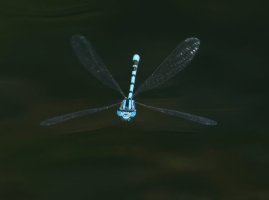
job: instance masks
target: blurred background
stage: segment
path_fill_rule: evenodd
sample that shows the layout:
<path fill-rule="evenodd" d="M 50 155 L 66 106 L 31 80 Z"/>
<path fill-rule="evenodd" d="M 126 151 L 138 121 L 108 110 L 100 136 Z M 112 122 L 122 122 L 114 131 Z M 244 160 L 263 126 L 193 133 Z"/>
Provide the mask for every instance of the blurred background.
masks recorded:
<path fill-rule="evenodd" d="M 165 1 L 81 0 L 59 0 L 23 1 L 16 0 L 0 2 L 0 200 L 6 200 L 103 199 L 186 200 L 229 199 L 244 200 L 269 199 L 269 160 L 268 112 L 268 48 L 269 44 L 268 3 L 264 1 L 198 1 L 169 0 Z M 138 70 L 137 87 L 181 41 L 188 37 L 198 37 L 201 41 L 200 49 L 194 59 L 188 67 L 174 78 L 157 89 L 142 94 L 136 99 L 148 104 L 182 111 L 209 117 L 218 121 L 220 125 L 213 127 L 208 127 L 151 111 L 137 106 L 138 116 L 129 123 L 122 122 L 115 114 L 116 108 L 47 128 L 38 126 L 41 121 L 53 116 L 84 109 L 107 105 L 121 100 L 121 96 L 116 92 L 104 86 L 83 68 L 72 51 L 69 40 L 73 34 L 81 34 L 87 37 L 126 93 L 128 89 L 132 63 L 131 58 L 134 53 L 141 54 L 141 63 Z"/>

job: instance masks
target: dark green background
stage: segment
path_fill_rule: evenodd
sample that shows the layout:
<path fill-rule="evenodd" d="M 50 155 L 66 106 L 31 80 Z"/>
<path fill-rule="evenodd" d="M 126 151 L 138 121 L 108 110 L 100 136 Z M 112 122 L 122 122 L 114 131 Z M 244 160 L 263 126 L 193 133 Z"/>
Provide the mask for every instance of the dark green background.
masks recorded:
<path fill-rule="evenodd" d="M 121 199 L 169 200 L 178 199 L 198 200 L 213 199 L 260 199 L 269 199 L 268 98 L 268 53 L 269 43 L 268 4 L 263 1 L 247 1 L 239 0 L 232 3 L 225 1 L 181 1 L 177 0 L 153 1 L 93 0 L 23 1 L 15 0 L 0 3 L 0 200 L 18 199 L 22 200 Z M 138 107 L 138 117 L 128 124 L 115 117 L 115 109 L 48 128 L 39 127 L 40 121 L 53 116 L 82 109 L 110 104 L 121 100 L 120 95 L 101 84 L 85 71 L 72 52 L 70 45 L 70 37 L 78 33 L 84 35 L 91 41 L 95 48 L 124 90 L 128 90 L 131 66 L 131 57 L 133 53 L 141 54 L 141 63 L 138 73 L 138 86 L 170 52 L 178 43 L 191 36 L 197 37 L 202 41 L 199 52 L 193 61 L 184 71 L 160 88 L 141 95 L 140 101 L 157 106 L 175 109 L 209 117 L 218 121 L 219 125 L 215 127 L 206 127 Z"/>

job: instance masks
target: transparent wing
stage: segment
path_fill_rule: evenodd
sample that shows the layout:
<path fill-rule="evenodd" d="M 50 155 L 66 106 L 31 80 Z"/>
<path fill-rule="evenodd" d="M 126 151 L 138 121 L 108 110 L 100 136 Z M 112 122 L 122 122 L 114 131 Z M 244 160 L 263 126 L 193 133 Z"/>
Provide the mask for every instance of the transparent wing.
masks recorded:
<path fill-rule="evenodd" d="M 80 35 L 74 35 L 73 37 L 72 35 L 71 43 L 74 51 L 79 60 L 88 71 L 99 80 L 104 84 L 109 87 L 120 92 L 122 96 L 126 97 L 125 96 L 122 90 L 119 85 L 115 80 L 105 65 L 94 50 L 91 44 L 90 43 L 84 36 Z"/>
<path fill-rule="evenodd" d="M 198 38 L 188 38 L 185 40 L 176 47 L 172 52 L 157 68 L 151 75 L 152 76 L 148 77 L 136 91 L 133 96 L 135 96 L 140 93 L 154 88 L 157 87 L 165 82 L 174 76 L 179 72 L 185 68 L 188 63 L 192 60 L 198 49 L 200 44 L 200 42 Z"/>
<path fill-rule="evenodd" d="M 208 118 L 203 117 L 195 115 L 188 113 L 178 111 L 174 110 L 167 109 L 155 107 L 143 104 L 143 103 L 136 102 L 137 104 L 150 109 L 153 110 L 161 112 L 165 114 L 171 115 L 177 117 L 188 120 L 201 124 L 206 125 L 212 126 L 217 125 L 217 122 Z"/>
<path fill-rule="evenodd" d="M 105 110 L 106 110 L 117 105 L 119 105 L 119 103 L 115 103 L 117 104 L 114 104 L 107 106 L 96 108 L 88 109 L 75 112 L 59 116 L 54 117 L 41 122 L 40 125 L 43 126 L 49 126 L 64 122 L 69 120 L 77 118 L 88 115 Z"/>

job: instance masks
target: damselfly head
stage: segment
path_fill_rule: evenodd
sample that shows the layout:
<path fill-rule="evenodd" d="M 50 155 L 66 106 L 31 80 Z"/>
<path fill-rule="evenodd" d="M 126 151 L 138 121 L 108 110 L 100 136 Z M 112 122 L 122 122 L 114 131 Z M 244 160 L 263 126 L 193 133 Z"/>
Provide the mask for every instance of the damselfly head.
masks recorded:
<path fill-rule="evenodd" d="M 117 115 L 124 121 L 129 121 L 136 116 L 136 111 L 127 111 L 118 109 L 117 111 Z"/>

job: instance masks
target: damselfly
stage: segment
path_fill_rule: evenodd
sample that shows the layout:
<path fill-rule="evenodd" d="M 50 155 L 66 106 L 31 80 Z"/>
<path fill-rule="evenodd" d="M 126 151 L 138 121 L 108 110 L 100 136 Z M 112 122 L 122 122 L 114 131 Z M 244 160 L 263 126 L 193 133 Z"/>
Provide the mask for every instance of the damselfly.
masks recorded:
<path fill-rule="evenodd" d="M 96 113 L 97 112 L 103 111 L 113 107 L 119 105 L 116 113 L 123 121 L 129 121 L 136 116 L 136 104 L 157 111 L 170 115 L 188 120 L 205 125 L 216 125 L 217 122 L 208 118 L 174 110 L 150 106 L 139 102 L 135 102 L 134 98 L 139 94 L 143 92 L 157 87 L 176 75 L 178 72 L 182 71 L 193 58 L 199 47 L 200 43 L 199 39 L 193 37 L 186 39 L 175 48 L 172 52 L 156 69 L 134 93 L 134 88 L 137 70 L 140 59 L 140 57 L 137 53 L 133 57 L 133 61 L 130 85 L 128 96 L 126 97 L 119 85 L 115 80 L 105 65 L 94 50 L 92 46 L 84 36 L 80 35 L 74 35 L 71 40 L 72 47 L 79 60 L 82 64 L 90 73 L 107 86 L 118 91 L 123 96 L 123 100 L 121 102 L 102 107 L 88 109 L 59 116 L 48 119 L 40 123 L 43 126 L 48 126 L 56 124 L 76 118 Z"/>

